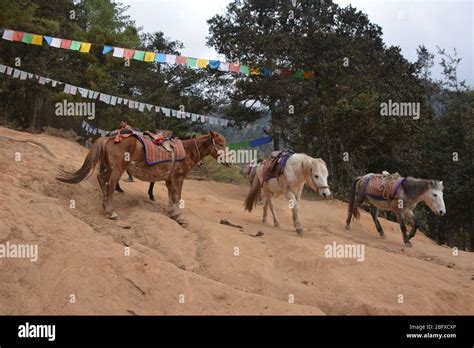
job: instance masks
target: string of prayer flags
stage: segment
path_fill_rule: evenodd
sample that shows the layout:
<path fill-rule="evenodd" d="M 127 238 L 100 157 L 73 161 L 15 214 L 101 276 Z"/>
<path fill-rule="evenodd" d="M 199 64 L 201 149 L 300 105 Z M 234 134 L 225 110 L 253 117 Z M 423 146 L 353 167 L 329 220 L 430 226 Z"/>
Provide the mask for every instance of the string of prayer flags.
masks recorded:
<path fill-rule="evenodd" d="M 291 77 L 310 79 L 315 75 L 313 71 L 294 70 L 290 68 L 273 70 L 267 67 L 250 66 L 237 63 L 222 62 L 218 60 L 210 60 L 199 58 L 193 58 L 171 54 L 123 48 L 106 45 L 96 45 L 100 46 L 104 55 L 113 52 L 113 58 L 132 59 L 140 61 L 161 63 L 186 65 L 191 68 L 208 69 L 206 68 L 216 69 L 223 72 L 229 72 L 242 74 L 248 76 L 263 76 L 267 77 L 274 76 Z M 49 46 L 64 49 L 76 51 L 83 53 L 90 53 L 92 47 L 92 43 L 40 35 L 7 29 L 3 29 L 2 39 L 9 41 L 13 41 L 36 45 L 43 45 L 43 41 Z"/>

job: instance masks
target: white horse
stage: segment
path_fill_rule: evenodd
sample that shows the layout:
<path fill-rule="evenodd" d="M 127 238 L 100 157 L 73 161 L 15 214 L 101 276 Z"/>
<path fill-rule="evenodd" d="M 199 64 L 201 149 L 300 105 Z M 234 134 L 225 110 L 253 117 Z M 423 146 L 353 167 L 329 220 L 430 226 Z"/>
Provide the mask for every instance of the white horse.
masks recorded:
<path fill-rule="evenodd" d="M 410 177 L 404 179 L 393 197 L 385 199 L 375 199 L 367 195 L 366 188 L 368 183 L 374 174 L 370 173 L 355 179 L 352 186 L 349 199 L 348 212 L 348 216 L 346 222 L 346 229 L 350 230 L 351 220 L 353 216 L 357 219 L 360 217 L 358 206 L 362 205 L 365 201 L 371 205 L 371 214 L 379 235 L 383 238 L 385 238 L 384 232 L 378 218 L 379 210 L 388 210 L 394 212 L 399 222 L 403 240 L 406 246 L 411 246 L 410 239 L 414 237 L 419 226 L 418 222 L 413 212 L 418 203 L 423 202 L 438 216 L 442 216 L 446 214 L 446 209 L 443 197 L 443 181 L 418 179 Z M 410 222 L 412 226 L 411 232 L 407 235 L 407 231 L 406 222 Z"/>
<path fill-rule="evenodd" d="M 327 183 L 328 175 L 328 171 L 325 162 L 321 159 L 316 159 L 302 153 L 298 153 L 292 155 L 287 161 L 283 174 L 277 178 L 272 178 L 264 182 L 263 164 L 259 164 L 256 171 L 256 175 L 252 183 L 251 188 L 245 201 L 245 209 L 251 212 L 257 202 L 261 190 L 263 187 L 264 199 L 263 223 L 267 222 L 268 207 L 270 207 L 273 217 L 275 227 L 279 227 L 280 223 L 276 214 L 273 197 L 285 194 L 289 202 L 289 206 L 292 210 L 293 220 L 296 231 L 301 236 L 304 230 L 300 218 L 300 197 L 305 183 L 315 191 L 324 197 L 329 197 L 331 193 Z"/>

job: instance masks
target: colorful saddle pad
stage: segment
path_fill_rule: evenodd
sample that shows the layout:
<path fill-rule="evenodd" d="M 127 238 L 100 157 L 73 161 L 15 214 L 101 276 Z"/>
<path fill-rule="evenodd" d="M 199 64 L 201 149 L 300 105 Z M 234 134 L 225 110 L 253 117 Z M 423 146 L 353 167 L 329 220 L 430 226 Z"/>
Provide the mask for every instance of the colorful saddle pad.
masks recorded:
<path fill-rule="evenodd" d="M 263 172 L 264 182 L 268 181 L 269 179 L 276 178 L 283 174 L 287 161 L 294 153 L 294 152 L 290 150 L 286 150 L 273 154 L 273 152 L 271 158 L 263 161 Z"/>
<path fill-rule="evenodd" d="M 399 176 L 395 177 L 384 178 L 382 174 L 373 174 L 368 180 L 365 187 L 365 194 L 370 197 L 377 200 L 390 200 L 394 198 L 397 194 L 402 184 L 405 179 Z"/>
<path fill-rule="evenodd" d="M 141 135 L 135 134 L 140 141 L 143 145 L 145 150 L 146 163 L 150 165 L 172 161 L 173 159 L 172 153 L 163 148 L 162 146 L 154 144 L 151 140 L 145 138 Z M 185 159 L 186 155 L 182 141 L 176 138 L 173 149 L 174 155 L 174 161 L 180 161 Z"/>

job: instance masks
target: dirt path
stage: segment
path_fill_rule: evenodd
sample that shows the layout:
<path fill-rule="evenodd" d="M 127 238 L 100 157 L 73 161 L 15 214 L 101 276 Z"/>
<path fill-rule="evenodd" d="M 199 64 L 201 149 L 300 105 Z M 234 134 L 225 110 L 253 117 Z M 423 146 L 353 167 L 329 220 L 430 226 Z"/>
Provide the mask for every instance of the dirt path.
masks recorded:
<path fill-rule="evenodd" d="M 362 219 L 354 223 L 352 232 L 344 230 L 346 204 L 338 201 L 302 201 L 302 217 L 306 231 L 304 237 L 298 237 L 291 226 L 291 212 L 284 200 L 278 200 L 277 206 L 282 224 L 280 229 L 260 224 L 262 209 L 260 205 L 253 213 L 243 213 L 243 203 L 248 187 L 227 184 L 189 180 L 185 182 L 183 197 L 190 226 L 185 230 L 164 214 L 167 201 L 166 187 L 161 182 L 155 186 L 156 202 L 148 201 L 146 182 L 122 183 L 125 193 L 115 195 L 115 204 L 121 218 L 117 221 L 108 220 L 102 210 L 99 188 L 95 175 L 77 185 L 66 185 L 53 179 L 61 162 L 68 169 L 78 169 L 88 151 L 74 142 L 47 135 L 31 135 L 0 128 L 0 221 L 0 243 L 38 243 L 39 258 L 36 263 L 26 259 L 0 258 L 0 314 L 322 314 L 474 314 L 474 254 L 463 252 L 454 257 L 451 249 L 437 245 L 420 233 L 415 237 L 413 248 L 403 248 L 397 224 L 382 220 L 387 239 L 379 239 L 369 215 L 362 212 Z M 365 260 L 325 257 L 325 245 L 338 244 L 364 244 Z M 4 136 L 21 140 L 30 139 L 46 145 L 56 158 L 34 143 L 12 141 Z M 240 228 L 219 224 L 222 218 L 244 228 Z M 21 161 L 15 162 L 15 152 L 20 152 Z M 130 256 L 125 255 L 126 247 L 130 247 Z M 76 208 L 70 208 L 72 199 Z M 76 303 L 71 303 L 72 294 Z M 398 302 L 403 294 L 403 303 Z M 255 236 L 261 230 L 262 236 Z"/>

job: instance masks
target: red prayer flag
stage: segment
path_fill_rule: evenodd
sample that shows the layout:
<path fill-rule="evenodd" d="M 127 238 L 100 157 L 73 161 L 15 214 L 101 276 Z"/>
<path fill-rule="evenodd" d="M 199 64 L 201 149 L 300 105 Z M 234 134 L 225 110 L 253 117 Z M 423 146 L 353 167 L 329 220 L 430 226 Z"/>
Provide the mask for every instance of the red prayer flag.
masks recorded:
<path fill-rule="evenodd" d="M 236 73 L 240 72 L 240 64 L 236 63 L 230 63 L 229 68 L 230 71 L 233 72 L 238 72 Z"/>
<path fill-rule="evenodd" d="M 72 41 L 71 40 L 63 39 L 62 39 L 60 48 L 65 49 L 69 49 L 71 45 Z"/>
<path fill-rule="evenodd" d="M 13 34 L 13 41 L 22 41 L 23 36 L 24 32 L 16 31 Z"/>
<path fill-rule="evenodd" d="M 284 68 L 286 69 L 282 69 L 282 71 L 281 76 L 285 77 L 289 77 L 292 74 L 293 70 L 294 69 L 288 68 Z"/>
<path fill-rule="evenodd" d="M 176 63 L 179 64 L 186 64 L 187 62 L 187 57 L 183 56 L 177 56 L 176 59 Z"/>
<path fill-rule="evenodd" d="M 132 49 L 124 49 L 124 54 L 123 56 L 124 58 L 133 59 L 135 51 Z"/>

